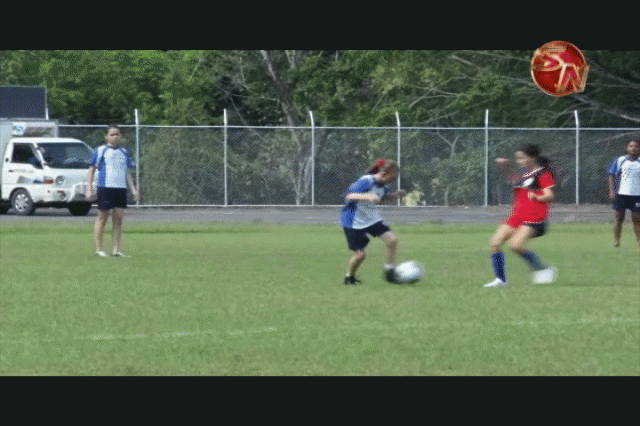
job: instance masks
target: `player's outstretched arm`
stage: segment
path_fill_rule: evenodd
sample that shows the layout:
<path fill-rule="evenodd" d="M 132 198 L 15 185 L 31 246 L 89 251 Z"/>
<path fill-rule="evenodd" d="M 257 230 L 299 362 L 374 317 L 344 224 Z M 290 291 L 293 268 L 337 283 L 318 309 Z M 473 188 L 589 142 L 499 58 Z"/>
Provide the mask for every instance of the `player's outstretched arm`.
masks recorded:
<path fill-rule="evenodd" d="M 500 157 L 495 159 L 496 164 L 501 172 L 508 178 L 510 179 L 514 176 L 515 172 L 515 168 L 513 164 L 510 160 L 505 158 Z"/>
<path fill-rule="evenodd" d="M 380 202 L 380 197 L 374 194 L 368 193 L 350 193 L 345 196 L 345 200 L 352 201 L 368 201 L 373 202 L 375 203 Z"/>

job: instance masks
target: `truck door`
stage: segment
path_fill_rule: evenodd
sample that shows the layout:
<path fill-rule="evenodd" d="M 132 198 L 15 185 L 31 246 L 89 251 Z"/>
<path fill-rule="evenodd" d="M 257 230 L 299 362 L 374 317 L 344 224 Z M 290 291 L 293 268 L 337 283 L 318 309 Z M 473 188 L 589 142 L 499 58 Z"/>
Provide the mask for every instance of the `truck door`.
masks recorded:
<path fill-rule="evenodd" d="M 2 183 L 4 187 L 9 186 L 14 187 L 21 184 L 30 184 L 41 177 L 39 172 L 42 168 L 41 162 L 36 154 L 35 149 L 31 143 L 15 143 L 11 152 L 8 152 L 4 160 Z"/>

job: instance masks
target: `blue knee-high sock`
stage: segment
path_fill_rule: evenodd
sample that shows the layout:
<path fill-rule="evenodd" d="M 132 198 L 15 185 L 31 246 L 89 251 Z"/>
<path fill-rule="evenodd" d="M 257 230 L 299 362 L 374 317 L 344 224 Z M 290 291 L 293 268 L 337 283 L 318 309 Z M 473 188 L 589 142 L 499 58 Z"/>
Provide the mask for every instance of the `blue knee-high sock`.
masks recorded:
<path fill-rule="evenodd" d="M 530 251 L 524 251 L 519 253 L 520 256 L 528 262 L 531 268 L 532 269 L 537 271 L 538 270 L 546 269 L 546 267 L 534 253 Z"/>
<path fill-rule="evenodd" d="M 500 252 L 492 253 L 492 263 L 493 267 L 496 277 L 500 279 L 506 283 L 506 277 L 504 265 L 504 254 Z"/>

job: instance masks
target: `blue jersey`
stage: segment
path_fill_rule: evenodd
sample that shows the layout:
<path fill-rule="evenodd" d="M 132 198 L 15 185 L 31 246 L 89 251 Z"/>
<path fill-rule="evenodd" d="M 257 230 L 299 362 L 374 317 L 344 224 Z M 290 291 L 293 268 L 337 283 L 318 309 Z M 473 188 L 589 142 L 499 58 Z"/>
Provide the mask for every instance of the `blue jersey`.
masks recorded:
<path fill-rule="evenodd" d="M 96 149 L 93 153 L 90 164 L 98 169 L 97 187 L 120 188 L 127 188 L 127 169 L 134 167 L 132 160 L 126 149 L 119 147 L 114 147 L 107 144 Z"/>
<path fill-rule="evenodd" d="M 625 155 L 620 157 L 613 161 L 608 170 L 608 174 L 614 176 L 615 179 L 616 193 L 621 195 L 640 196 L 640 158 L 632 159 Z"/>
<path fill-rule="evenodd" d="M 360 229 L 366 228 L 382 220 L 376 203 L 368 201 L 357 201 L 351 200 L 346 202 L 345 206 L 342 208 L 340 221 L 342 226 L 347 228 Z M 374 175 L 369 174 L 361 177 L 348 188 L 344 195 L 351 193 L 373 193 L 382 199 L 388 193 L 389 189 L 386 185 L 375 180 Z"/>

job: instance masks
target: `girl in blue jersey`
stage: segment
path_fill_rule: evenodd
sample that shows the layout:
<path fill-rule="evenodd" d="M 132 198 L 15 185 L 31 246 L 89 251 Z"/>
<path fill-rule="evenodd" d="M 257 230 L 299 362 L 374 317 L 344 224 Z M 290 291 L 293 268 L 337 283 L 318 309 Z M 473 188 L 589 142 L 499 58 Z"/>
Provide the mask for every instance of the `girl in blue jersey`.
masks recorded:
<path fill-rule="evenodd" d="M 369 241 L 367 234 L 382 239 L 386 248 L 386 263 L 384 267 L 384 277 L 388 282 L 395 283 L 396 281 L 394 274 L 396 249 L 398 242 L 397 238 L 383 222 L 377 207 L 380 201 L 395 200 L 407 193 L 403 189 L 391 194 L 387 185 L 397 179 L 400 172 L 398 164 L 391 160 L 378 160 L 368 174 L 362 176 L 345 191 L 345 204 L 341 211 L 340 221 L 345 233 L 349 249 L 354 251 L 349 261 L 344 284 L 353 285 L 360 281 L 355 278 L 357 270 L 366 257 L 366 247 Z"/>
<path fill-rule="evenodd" d="M 625 149 L 626 155 L 617 158 L 610 166 L 608 170 L 608 175 L 609 196 L 613 201 L 613 206 L 616 211 L 614 227 L 613 231 L 614 237 L 614 246 L 618 247 L 620 242 L 622 227 L 627 209 L 631 210 L 631 216 L 635 234 L 639 245 L 640 245 L 640 140 L 637 136 L 626 142 Z"/>
<path fill-rule="evenodd" d="M 122 131 L 118 125 L 109 125 L 105 138 L 106 144 L 94 150 L 87 176 L 86 198 L 90 200 L 97 199 L 98 213 L 94 227 L 94 236 L 96 247 L 96 255 L 102 257 L 107 256 L 103 249 L 103 236 L 106 223 L 110 215 L 112 219 L 112 232 L 113 248 L 112 255 L 119 257 L 129 257 L 121 252 L 121 239 L 124 211 L 127 207 L 127 184 L 136 198 L 140 200 L 140 195 L 128 170 L 134 165 L 126 149 L 119 146 L 122 135 Z M 93 184 L 96 170 L 99 171 L 97 186 L 98 190 L 94 191 Z"/>

